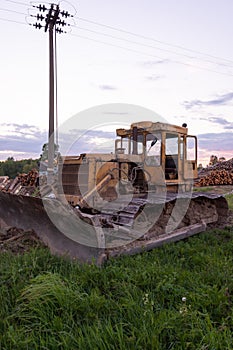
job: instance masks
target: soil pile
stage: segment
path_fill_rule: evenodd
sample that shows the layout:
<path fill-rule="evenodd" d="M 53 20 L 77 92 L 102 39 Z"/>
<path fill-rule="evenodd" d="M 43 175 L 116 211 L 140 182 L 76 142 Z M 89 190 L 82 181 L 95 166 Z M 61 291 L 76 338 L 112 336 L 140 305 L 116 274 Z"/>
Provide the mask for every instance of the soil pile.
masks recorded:
<path fill-rule="evenodd" d="M 13 227 L 8 227 L 0 230 L 0 252 L 8 252 L 8 251 L 21 254 L 26 252 L 30 250 L 31 248 L 40 247 L 44 246 L 44 245 L 33 230 L 29 230 L 25 231 L 24 230 Z"/>

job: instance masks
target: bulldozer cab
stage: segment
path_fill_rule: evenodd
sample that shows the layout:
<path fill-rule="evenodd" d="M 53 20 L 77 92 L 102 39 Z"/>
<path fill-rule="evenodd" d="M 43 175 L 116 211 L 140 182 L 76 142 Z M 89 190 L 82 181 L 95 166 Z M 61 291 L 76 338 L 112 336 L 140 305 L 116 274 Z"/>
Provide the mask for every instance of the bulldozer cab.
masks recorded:
<path fill-rule="evenodd" d="M 132 124 L 130 129 L 117 129 L 117 135 L 121 137 L 116 140 L 116 155 L 125 155 L 131 161 L 137 161 L 142 163 L 144 168 L 150 175 L 152 182 L 158 182 L 158 177 L 156 174 L 163 172 L 165 180 L 168 185 L 174 183 L 181 183 L 197 177 L 197 140 L 196 136 L 188 135 L 188 130 L 184 125 L 183 127 L 163 123 L 142 122 Z"/>

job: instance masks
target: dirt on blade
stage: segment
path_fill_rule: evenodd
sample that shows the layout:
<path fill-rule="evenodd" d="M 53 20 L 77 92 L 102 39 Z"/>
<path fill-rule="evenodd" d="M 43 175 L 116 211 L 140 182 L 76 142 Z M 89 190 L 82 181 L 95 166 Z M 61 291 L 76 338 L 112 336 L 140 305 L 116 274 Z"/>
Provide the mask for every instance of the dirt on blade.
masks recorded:
<path fill-rule="evenodd" d="M 11 252 L 17 254 L 22 254 L 28 251 L 32 248 L 45 246 L 42 241 L 41 241 L 33 230 L 27 230 L 19 229 L 15 227 L 6 227 L 8 228 L 1 229 L 0 232 L 0 253 L 7 252 Z"/>

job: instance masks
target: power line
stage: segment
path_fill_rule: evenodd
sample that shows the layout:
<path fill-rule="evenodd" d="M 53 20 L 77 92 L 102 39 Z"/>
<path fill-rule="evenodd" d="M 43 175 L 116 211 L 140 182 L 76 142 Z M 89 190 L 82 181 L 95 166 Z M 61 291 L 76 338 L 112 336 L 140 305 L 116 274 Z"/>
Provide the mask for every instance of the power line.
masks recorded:
<path fill-rule="evenodd" d="M 71 33 L 69 33 L 70 35 L 82 38 L 91 41 L 118 48 L 146 56 L 148 56 L 162 60 L 164 60 L 165 59 L 161 57 L 156 55 L 147 53 L 137 50 L 114 44 L 84 36 Z M 127 39 L 117 37 L 110 34 L 98 32 L 90 29 L 81 28 L 79 29 L 83 30 L 108 37 L 127 42 L 132 43 L 151 48 L 156 49 L 160 49 L 151 45 L 149 45 L 132 41 Z M 221 72 L 208 68 L 203 67 L 196 65 L 180 61 L 171 59 L 168 60 L 172 62 L 173 63 L 180 64 L 191 67 L 223 75 L 232 76 L 233 76 L 233 74 L 231 73 L 227 73 Z M 26 25 L 26 23 L 14 20 L 4 18 L 0 18 L 0 20 L 22 24 Z M 169 50 L 163 49 L 161 49 L 163 51 L 170 52 L 177 54 L 180 54 Z M 35 24 L 33 25 L 37 28 L 41 28 L 43 27 L 39 24 Z M 120 29 L 119 31 L 123 32 L 132 33 Z M 92 23 L 98 23 L 93 21 L 85 20 Z M 224 64 L 223 65 L 227 67 L 231 67 L 230 65 Z M 187 55 L 183 56 L 190 58 L 194 58 Z M 210 62 L 216 64 L 217 64 L 217 62 L 207 61 L 208 60 L 205 61 Z M 71 27 L 75 27 L 79 28 L 75 25 L 71 25 Z M 116 30 L 119 30 L 115 28 L 110 26 L 106 26 L 113 28 Z M 12 0 L 4 0 L 7 1 L 14 1 Z M 14 11 L 8 10 L 11 12 L 16 12 Z M 200 59 L 204 61 L 206 60 Z M 24 13 L 19 13 L 22 14 Z M 105 26 L 107 25 L 102 25 Z"/>
<path fill-rule="evenodd" d="M 4 1 L 11 2 L 9 3 L 14 3 L 20 5 L 29 6 L 30 4 L 29 3 L 25 3 L 17 1 L 11 0 L 2 0 Z"/>
<path fill-rule="evenodd" d="M 4 18 L 0 18 L 0 20 L 9 22 L 13 22 L 18 24 L 29 25 L 27 23 L 14 20 Z"/>
<path fill-rule="evenodd" d="M 145 53 L 141 51 L 124 47 L 119 45 L 114 45 L 116 44 L 109 43 L 91 38 L 84 36 L 71 33 L 68 33 L 69 35 L 81 38 L 87 40 L 113 47 L 119 48 L 127 51 L 137 53 L 145 56 L 149 56 L 160 60 L 164 60 L 166 59 L 159 56 L 151 54 Z M 231 73 L 227 73 L 221 72 L 207 68 L 206 68 L 191 64 L 175 60 L 171 60 L 169 59 L 170 62 L 187 66 L 215 73 L 228 76 L 233 76 L 233 74 Z"/>
<path fill-rule="evenodd" d="M 210 60 L 197 57 L 186 54 L 181 53 L 169 50 L 170 49 L 165 49 L 151 45 L 146 44 L 131 40 L 105 33 L 89 29 L 77 26 L 78 25 L 71 25 L 71 27 L 96 34 L 115 39 L 134 44 L 154 49 L 161 51 L 170 53 L 181 56 L 191 59 L 194 59 L 209 63 L 213 64 L 222 65 L 228 67 L 233 67 L 233 65 L 229 65 L 229 64 L 212 61 Z"/>
<path fill-rule="evenodd" d="M 108 25 L 94 21 L 79 17 L 74 17 L 82 21 L 96 25 L 110 29 L 116 31 L 120 32 L 134 36 L 139 37 L 143 39 L 149 40 L 165 45 L 177 48 L 183 50 L 199 54 L 213 58 L 218 60 L 222 60 L 228 62 L 233 63 L 233 60 L 231 60 L 216 56 L 206 53 L 188 48 L 181 46 L 158 40 L 154 38 L 142 35 L 138 33 L 136 33 L 119 28 Z"/>
<path fill-rule="evenodd" d="M 227 67 L 231 67 L 233 66 L 228 64 L 215 62 L 214 61 L 208 60 L 201 58 L 191 56 L 181 53 L 158 47 L 155 46 L 142 43 L 127 39 L 121 37 L 117 37 L 113 35 L 97 31 L 85 28 L 80 27 L 76 25 L 70 25 L 70 26 L 80 30 L 87 31 L 95 34 L 104 36 L 130 43 L 158 50 L 170 53 L 177 55 L 186 57 L 190 59 L 198 59 L 202 61 L 214 64 L 220 64 Z M 0 8 L 0 11 L 5 11 L 19 14 L 26 15 L 28 14 L 26 14 L 21 12 L 3 8 Z"/>
<path fill-rule="evenodd" d="M 69 25 L 74 28 L 90 32 L 95 34 L 104 36 L 130 43 L 153 49 L 170 53 L 180 56 L 186 57 L 190 59 L 194 59 L 209 63 L 214 64 L 220 65 L 228 67 L 232 67 L 233 61 L 228 60 L 218 57 L 207 54 L 201 53 L 197 51 L 188 49 L 183 47 L 171 44 L 166 43 L 158 40 L 128 31 L 93 21 L 88 20 L 83 18 L 77 17 L 81 20 L 104 27 L 106 27 L 112 30 L 125 33 L 146 39 L 152 40 L 156 42 L 162 43 L 173 47 L 180 48 L 187 51 L 194 52 L 204 55 L 209 56 L 215 59 L 221 59 L 227 62 L 232 62 L 232 64 L 228 64 L 214 61 L 198 57 L 192 56 L 186 54 L 173 51 L 159 47 L 143 43 L 120 37 L 117 37 L 113 35 L 97 31 L 90 29 L 80 27 L 76 25 Z M 3 8 L 0 8 L 0 10 L 19 14 L 28 15 L 21 12 Z M 27 3 L 17 2 L 13 0 L 3 0 L 5 1 L 22 4 L 26 4 Z M 39 24 L 37 28 L 42 28 Z"/>
<path fill-rule="evenodd" d="M 14 13 L 24 15 L 28 15 L 25 13 L 13 10 L 2 8 L 0 8 L 0 11 L 4 11 Z"/>

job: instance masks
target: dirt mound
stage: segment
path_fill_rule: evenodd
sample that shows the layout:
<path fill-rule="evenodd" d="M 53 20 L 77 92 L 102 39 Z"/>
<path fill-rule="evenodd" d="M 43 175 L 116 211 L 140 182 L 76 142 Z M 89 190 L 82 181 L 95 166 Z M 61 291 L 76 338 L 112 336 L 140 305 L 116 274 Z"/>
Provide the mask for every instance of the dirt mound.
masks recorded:
<path fill-rule="evenodd" d="M 0 232 L 0 252 L 9 252 L 17 253 L 21 254 L 26 252 L 33 248 L 41 246 L 45 246 L 44 245 L 33 230 L 29 230 L 25 231 L 23 229 L 19 229 L 15 227 L 6 227 L 8 228 L 1 229 Z"/>

